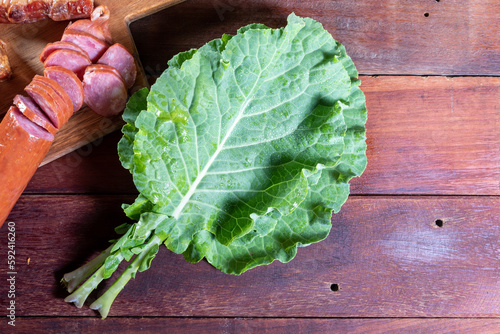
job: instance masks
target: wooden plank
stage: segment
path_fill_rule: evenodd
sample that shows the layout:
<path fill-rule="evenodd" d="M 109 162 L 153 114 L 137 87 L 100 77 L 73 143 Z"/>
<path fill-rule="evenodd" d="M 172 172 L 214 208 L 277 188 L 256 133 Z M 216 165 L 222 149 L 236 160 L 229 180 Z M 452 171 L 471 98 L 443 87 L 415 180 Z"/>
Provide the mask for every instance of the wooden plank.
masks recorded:
<path fill-rule="evenodd" d="M 0 38 L 9 44 L 8 54 L 14 73 L 12 80 L 0 84 L 0 115 L 4 114 L 12 103 L 15 94 L 22 94 L 25 86 L 30 82 L 34 75 L 43 73 L 43 64 L 39 61 L 38 56 L 47 43 L 59 40 L 68 22 L 54 22 L 50 20 L 45 20 L 29 24 L 1 24 Z M 99 138 L 120 128 L 122 124 L 121 117 L 104 118 L 96 114 L 87 107 L 84 107 L 72 117 L 56 136 L 53 146 L 42 164 L 52 161 L 76 149 L 85 145 L 94 139 Z M 114 41 L 122 44 L 133 53 L 138 61 L 139 58 L 128 28 L 130 21 L 150 14 L 166 7 L 179 3 L 181 0 L 156 0 L 126 1 L 110 0 L 105 2 L 111 13 L 109 24 Z M 139 74 L 133 91 L 148 84 L 147 83 L 139 61 L 137 62 Z M 96 6 L 101 4 L 101 1 L 95 1 Z"/>
<path fill-rule="evenodd" d="M 334 215 L 332 234 L 324 241 L 299 250 L 297 258 L 287 264 L 276 263 L 254 269 L 240 276 L 225 275 L 204 261 L 194 264 L 186 263 L 183 258 L 162 248 L 148 271 L 141 273 L 127 285 L 113 305 L 110 316 L 123 316 L 272 317 L 500 317 L 499 238 L 500 197 L 476 196 L 426 197 L 354 196 L 349 199 L 340 214 Z M 18 316 L 96 316 L 89 308 L 78 309 L 62 301 L 66 294 L 58 283 L 63 273 L 73 270 L 91 256 L 104 249 L 108 240 L 114 238 L 113 228 L 125 221 L 119 204 L 131 202 L 135 196 L 38 196 L 23 196 L 8 220 L 16 223 L 17 290 L 16 311 Z M 6 224 L 0 231 L 0 240 L 7 240 Z M 8 271 L 4 261 L 0 266 L 2 276 Z M 2 298 L 0 307 L 4 308 L 8 299 Z M 6 253 L 6 243 L 1 243 L 1 252 Z"/>
<path fill-rule="evenodd" d="M 123 168 L 120 163 L 117 151 L 117 144 L 121 137 L 121 132 L 117 132 L 96 140 L 38 169 L 28 185 L 25 193 L 76 193 L 81 194 L 85 193 L 114 194 L 134 194 L 138 193 L 133 183 L 132 177 L 129 171 Z"/>
<path fill-rule="evenodd" d="M 500 194 L 500 119 L 500 78 L 482 77 L 465 78 L 386 76 L 377 77 L 363 76 L 362 89 L 366 92 L 368 112 L 368 167 L 363 176 L 352 181 L 352 194 L 461 194 L 496 195 Z M 39 169 L 26 190 L 31 193 L 52 192 L 100 193 L 121 192 L 136 193 L 129 173 L 120 166 L 115 148 L 121 134 L 116 133 L 111 136 L 86 146 L 82 149 Z"/>
<path fill-rule="evenodd" d="M 303 319 L 285 318 L 273 319 L 194 318 L 109 318 L 104 321 L 99 319 L 77 318 L 20 318 L 16 323 L 16 328 L 23 332 L 35 331 L 50 332 L 92 332 L 129 334 L 142 333 L 177 333 L 182 334 L 190 332 L 203 333 L 287 333 L 348 333 L 352 334 L 371 333 L 401 333 L 426 334 L 430 333 L 467 334 L 491 334 L 498 333 L 500 326 L 500 319 L 343 319 Z"/>
<path fill-rule="evenodd" d="M 500 3 L 496 0 L 441 1 L 427 0 L 405 1 L 380 1 L 376 0 L 354 1 L 349 0 L 327 1 L 284 1 L 198 0 L 187 2 L 133 23 L 131 29 L 135 39 L 147 73 L 153 74 L 166 67 L 166 62 L 176 53 L 200 46 L 212 39 L 218 38 L 224 33 L 234 34 L 238 28 L 249 23 L 260 22 L 272 27 L 284 26 L 289 13 L 294 12 L 298 15 L 311 17 L 321 22 L 334 37 L 344 44 L 362 74 L 376 74 L 500 75 L 500 45 L 497 38 L 500 33 Z"/>
<path fill-rule="evenodd" d="M 363 77 L 362 88 L 367 96 L 368 120 L 367 126 L 368 160 L 368 167 L 364 175 L 353 182 L 354 193 L 417 194 L 483 194 L 496 195 L 500 193 L 500 78 L 472 78 L 458 77 L 454 78 L 432 77 Z"/>

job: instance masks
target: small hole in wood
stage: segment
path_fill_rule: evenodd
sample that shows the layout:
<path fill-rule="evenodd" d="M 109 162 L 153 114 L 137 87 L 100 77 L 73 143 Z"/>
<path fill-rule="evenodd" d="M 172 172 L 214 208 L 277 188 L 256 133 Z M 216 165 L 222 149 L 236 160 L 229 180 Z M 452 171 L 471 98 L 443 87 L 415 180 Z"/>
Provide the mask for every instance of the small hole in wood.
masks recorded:
<path fill-rule="evenodd" d="M 442 219 L 438 219 L 436 221 L 435 219 L 435 224 L 437 227 L 441 227 L 440 228 L 444 226 L 444 221 Z"/>
<path fill-rule="evenodd" d="M 337 284 L 331 284 L 330 288 L 331 290 L 331 291 L 335 292 L 339 291 L 339 285 Z"/>
<path fill-rule="evenodd" d="M 424 13 L 425 18 L 426 17 L 429 17 L 429 13 Z"/>

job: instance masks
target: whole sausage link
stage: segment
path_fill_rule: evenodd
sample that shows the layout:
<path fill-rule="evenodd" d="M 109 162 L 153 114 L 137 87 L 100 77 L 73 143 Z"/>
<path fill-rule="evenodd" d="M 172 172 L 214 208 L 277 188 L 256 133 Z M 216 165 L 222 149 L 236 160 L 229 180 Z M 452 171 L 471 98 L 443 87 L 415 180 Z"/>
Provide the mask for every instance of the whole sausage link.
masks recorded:
<path fill-rule="evenodd" d="M 28 119 L 15 107 L 11 107 L 0 124 L 0 160 L 0 184 L 2 184 L 2 190 L 0 193 L 0 227 L 6 219 L 14 205 L 20 196 L 50 148 L 52 142 L 54 137 L 50 133 L 33 123 Z"/>

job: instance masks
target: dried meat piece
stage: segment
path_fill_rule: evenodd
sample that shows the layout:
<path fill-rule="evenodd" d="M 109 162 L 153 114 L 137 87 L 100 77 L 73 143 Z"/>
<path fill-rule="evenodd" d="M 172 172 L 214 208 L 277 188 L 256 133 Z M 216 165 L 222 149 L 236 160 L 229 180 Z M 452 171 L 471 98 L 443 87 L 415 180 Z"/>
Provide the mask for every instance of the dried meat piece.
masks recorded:
<path fill-rule="evenodd" d="M 12 74 L 11 66 L 10 65 L 7 54 L 7 49 L 6 51 L 7 46 L 6 43 L 1 40 L 0 41 L 0 82 L 1 82 L 5 81 L 11 78 Z"/>
<path fill-rule="evenodd" d="M 0 23 L 29 23 L 38 21 L 46 18 L 50 18 L 57 21 L 77 19 L 90 17 L 94 9 L 94 0 L 0 0 Z"/>

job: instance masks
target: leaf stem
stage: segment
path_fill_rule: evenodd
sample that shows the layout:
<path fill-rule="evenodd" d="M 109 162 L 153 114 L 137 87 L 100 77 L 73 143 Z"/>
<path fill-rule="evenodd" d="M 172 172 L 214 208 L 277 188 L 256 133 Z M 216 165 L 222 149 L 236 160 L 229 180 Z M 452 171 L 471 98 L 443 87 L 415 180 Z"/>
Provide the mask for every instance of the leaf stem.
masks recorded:
<path fill-rule="evenodd" d="M 76 307 L 81 308 L 91 292 L 99 285 L 99 283 L 105 279 L 105 273 L 106 267 L 103 263 L 96 272 L 75 291 L 71 294 L 65 298 L 65 302 L 74 303 Z M 117 254 L 117 258 L 120 263 L 123 259 L 123 256 L 121 254 Z"/>
<path fill-rule="evenodd" d="M 75 291 L 71 294 L 65 298 L 65 302 L 74 303 L 76 307 L 81 308 L 91 292 L 95 289 L 100 282 L 104 279 L 104 272 L 105 268 L 103 264 L 92 276 Z"/>
<path fill-rule="evenodd" d="M 150 251 L 153 247 L 158 246 L 162 243 L 162 239 L 155 235 L 151 239 L 141 253 L 136 256 L 125 270 L 109 289 L 93 303 L 90 306 L 90 308 L 98 311 L 101 315 L 102 319 L 106 318 L 109 312 L 111 306 L 117 296 L 123 289 L 130 279 L 134 277 L 138 270 L 144 265 L 143 261 L 148 261 L 148 256 Z"/>
<path fill-rule="evenodd" d="M 86 264 L 75 270 L 71 272 L 64 275 L 61 281 L 67 287 L 67 291 L 71 293 L 75 290 L 75 288 L 89 276 L 97 270 L 103 264 L 105 260 L 110 254 L 113 244 L 104 251 L 96 257 Z"/>

